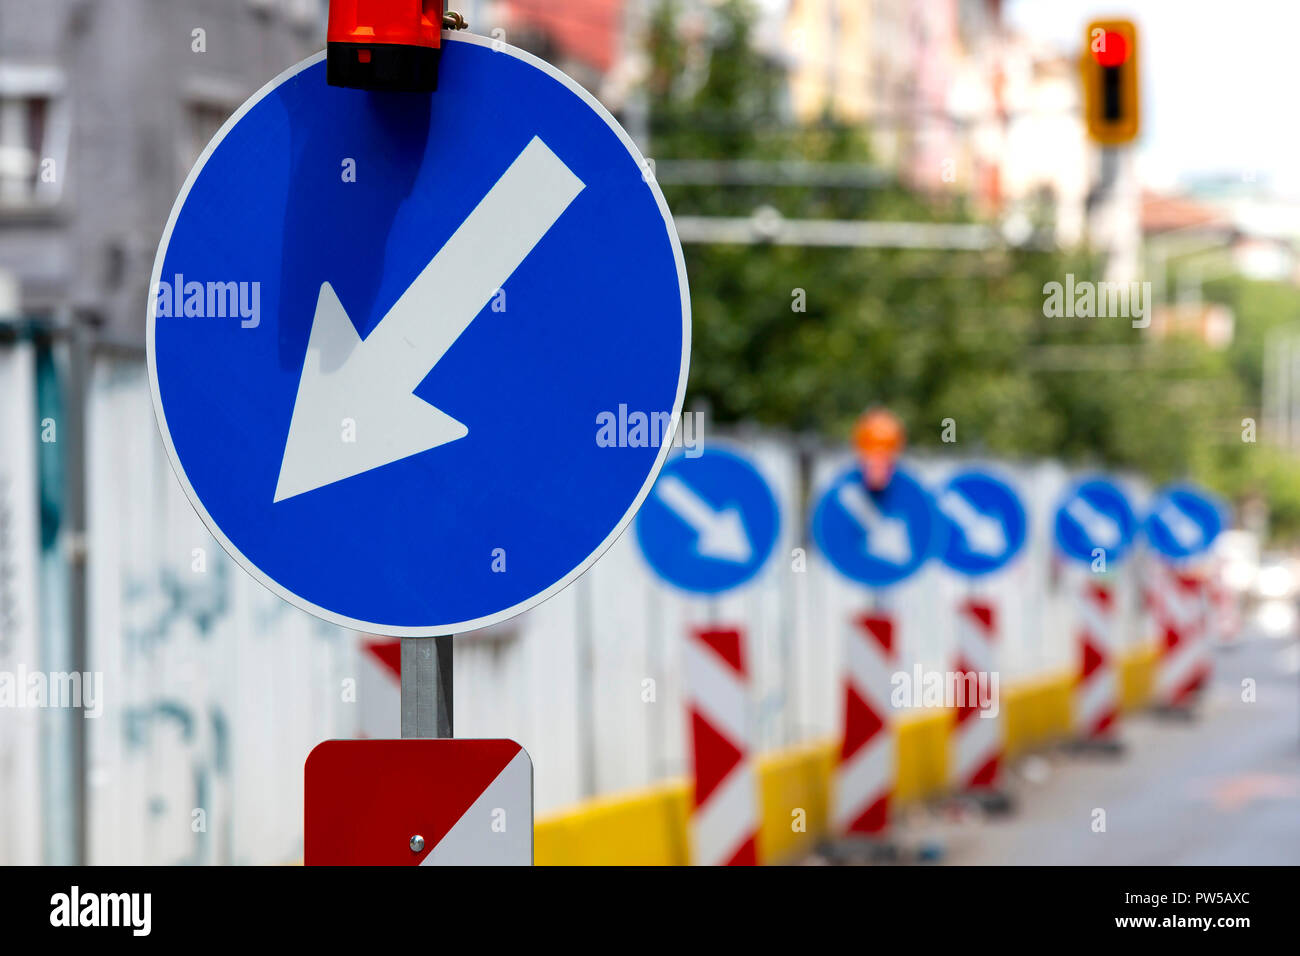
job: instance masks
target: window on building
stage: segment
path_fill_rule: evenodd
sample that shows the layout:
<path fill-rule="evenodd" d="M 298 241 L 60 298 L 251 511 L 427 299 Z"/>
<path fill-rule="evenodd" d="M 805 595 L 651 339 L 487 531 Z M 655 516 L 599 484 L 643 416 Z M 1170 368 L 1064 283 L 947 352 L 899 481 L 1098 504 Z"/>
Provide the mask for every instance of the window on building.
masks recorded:
<path fill-rule="evenodd" d="M 328 0 L 283 0 L 286 15 L 292 23 L 302 28 L 323 26 L 326 21 L 328 13 Z"/>
<path fill-rule="evenodd" d="M 233 112 L 235 107 L 221 101 L 201 99 L 193 99 L 186 104 L 186 136 L 182 145 L 181 166 L 182 178 L 188 174 L 206 147 Z"/>
<path fill-rule="evenodd" d="M 64 168 L 69 130 L 60 74 L 53 69 L 7 65 L 0 66 L 0 211 L 25 210 L 56 205 L 62 195 L 65 172 Z"/>

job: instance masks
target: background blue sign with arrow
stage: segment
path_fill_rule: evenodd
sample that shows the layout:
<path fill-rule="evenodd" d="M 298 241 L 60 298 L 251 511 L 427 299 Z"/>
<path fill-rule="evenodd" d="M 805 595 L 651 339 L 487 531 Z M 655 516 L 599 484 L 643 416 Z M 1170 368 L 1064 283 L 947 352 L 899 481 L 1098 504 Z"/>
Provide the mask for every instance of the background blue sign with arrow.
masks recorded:
<path fill-rule="evenodd" d="M 714 594 L 740 586 L 754 577 L 770 557 L 779 533 L 779 508 L 773 493 L 756 467 L 738 454 L 711 446 L 695 458 L 680 455 L 668 461 L 636 519 L 637 540 L 648 563 L 659 576 L 680 589 L 703 594 Z"/>
<path fill-rule="evenodd" d="M 870 587 L 882 587 L 897 583 L 917 571 L 940 545 L 943 531 L 931 497 L 918 481 L 901 468 L 896 468 L 888 485 L 879 493 L 866 487 L 860 468 L 854 467 L 836 477 L 816 505 L 812 521 L 813 536 L 820 550 L 841 574 Z"/>
<path fill-rule="evenodd" d="M 684 392 L 689 346 L 689 300 L 680 248 L 664 200 L 631 142 L 596 100 L 556 70 L 510 47 L 477 36 L 444 37 L 439 90 L 431 95 L 370 93 L 326 86 L 324 53 L 292 68 L 242 107 L 205 152 L 174 208 L 155 262 L 148 342 L 155 411 L 180 484 L 215 537 L 253 576 L 288 601 L 344 626 L 403 636 L 447 634 L 500 621 L 543 600 L 583 572 L 629 523 L 666 457 Z M 598 442 L 599 422 L 626 407 L 659 426 Z"/>
<path fill-rule="evenodd" d="M 984 575 L 1002 569 L 1024 546 L 1027 528 L 1026 513 L 1018 495 L 1007 482 L 983 471 L 967 471 L 952 477 L 936 496 L 936 503 L 943 521 L 949 526 L 942 560 L 953 570 L 968 576 Z"/>
<path fill-rule="evenodd" d="M 1217 502 L 1199 489 L 1189 485 L 1174 485 L 1161 490 L 1154 499 L 1144 525 L 1147 538 L 1154 549 L 1169 559 L 1177 561 L 1195 557 L 1207 551 L 1222 530 L 1224 523 L 1223 510 Z"/>
<path fill-rule="evenodd" d="M 1138 523 L 1126 496 L 1116 484 L 1105 478 L 1091 478 L 1074 485 L 1064 498 L 1056 513 L 1054 528 L 1057 545 L 1064 554 L 1078 561 L 1092 563 L 1098 549 L 1103 553 L 1108 566 L 1123 559 L 1131 545 L 1137 530 Z"/>

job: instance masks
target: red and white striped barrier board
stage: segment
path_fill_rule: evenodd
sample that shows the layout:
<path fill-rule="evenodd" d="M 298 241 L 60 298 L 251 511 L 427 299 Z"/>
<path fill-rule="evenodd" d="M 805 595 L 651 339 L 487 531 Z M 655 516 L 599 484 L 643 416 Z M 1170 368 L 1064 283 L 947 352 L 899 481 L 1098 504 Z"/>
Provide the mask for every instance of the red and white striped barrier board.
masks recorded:
<path fill-rule="evenodd" d="M 1162 625 L 1162 637 L 1156 677 L 1156 700 L 1167 707 L 1188 706 L 1208 681 L 1210 670 L 1209 647 L 1206 631 L 1206 606 L 1204 580 L 1198 573 L 1165 567 L 1162 571 L 1163 585 L 1159 590 L 1157 599 Z"/>
<path fill-rule="evenodd" d="M 700 865 L 755 865 L 757 861 L 757 833 L 759 824 L 756 776 L 749 732 L 749 684 L 743 634 L 737 629 L 709 628 L 694 630 L 685 645 L 694 774 L 694 796 L 690 830 L 693 862 Z"/>
<path fill-rule="evenodd" d="M 1210 636 L 1220 644 L 1229 645 L 1236 643 L 1240 636 L 1241 628 L 1241 615 L 1237 595 L 1224 579 L 1221 568 L 1217 568 L 1207 581 L 1209 606 L 1211 615 Z"/>
<path fill-rule="evenodd" d="M 400 737 L 401 697 L 401 639 L 361 635 L 358 640 L 356 687 L 357 717 L 357 737 L 382 739 Z"/>
<path fill-rule="evenodd" d="M 889 726 L 891 679 L 897 660 L 893 618 L 886 613 L 876 612 L 856 617 L 847 643 L 846 662 L 844 731 L 835 783 L 834 824 L 838 832 L 857 835 L 878 836 L 886 830 L 889 798 L 895 783 L 895 744 Z"/>
<path fill-rule="evenodd" d="M 1158 644 L 1163 638 L 1163 628 L 1164 614 L 1162 608 L 1161 591 L 1164 586 L 1164 576 L 1167 572 L 1163 563 L 1153 557 L 1147 557 L 1140 566 L 1141 617 L 1139 622 L 1143 639 L 1152 641 Z"/>
<path fill-rule="evenodd" d="M 952 783 L 960 790 L 992 789 L 996 787 L 1004 748 L 1004 726 L 1001 714 L 995 717 L 982 716 L 978 698 L 972 700 L 969 692 L 958 703 L 952 742 Z M 959 681 L 959 688 L 976 687 L 976 681 L 967 679 L 967 674 L 992 674 L 996 669 L 995 643 L 997 639 L 997 626 L 995 609 L 991 603 L 977 599 L 969 599 L 959 603 L 957 619 L 957 659 L 954 669 Z"/>
<path fill-rule="evenodd" d="M 1081 586 L 1079 608 L 1079 646 L 1081 657 L 1081 668 L 1075 691 L 1074 721 L 1076 731 L 1085 739 L 1107 739 L 1117 731 L 1119 707 L 1119 688 L 1115 618 L 1115 594 L 1109 585 L 1085 579 Z"/>

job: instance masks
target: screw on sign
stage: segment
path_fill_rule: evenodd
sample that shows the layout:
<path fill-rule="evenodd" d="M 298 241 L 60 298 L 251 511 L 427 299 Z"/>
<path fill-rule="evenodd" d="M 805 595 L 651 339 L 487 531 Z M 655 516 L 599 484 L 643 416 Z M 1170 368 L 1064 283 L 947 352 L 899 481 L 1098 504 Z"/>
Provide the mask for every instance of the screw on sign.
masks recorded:
<path fill-rule="evenodd" d="M 304 862 L 308 865 L 531 865 L 533 853 L 532 765 L 528 755 L 514 740 L 401 739 L 397 740 L 332 740 L 318 744 L 305 764 Z"/>

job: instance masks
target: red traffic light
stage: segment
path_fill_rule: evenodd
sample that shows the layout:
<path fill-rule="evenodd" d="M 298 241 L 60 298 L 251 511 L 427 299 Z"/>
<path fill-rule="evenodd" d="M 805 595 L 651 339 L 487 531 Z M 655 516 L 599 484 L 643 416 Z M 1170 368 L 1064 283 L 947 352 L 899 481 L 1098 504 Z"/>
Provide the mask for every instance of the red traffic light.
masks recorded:
<path fill-rule="evenodd" d="M 1104 67 L 1117 67 L 1123 65 L 1129 58 L 1129 45 L 1127 39 L 1123 34 L 1113 31 L 1107 30 L 1100 39 L 1100 43 L 1094 44 L 1093 55 L 1097 62 Z"/>
<path fill-rule="evenodd" d="M 1129 20 L 1105 20 L 1088 22 L 1084 36 L 1085 41 L 1080 60 L 1085 125 L 1090 139 L 1103 146 L 1115 146 L 1132 142 L 1138 135 L 1140 128 L 1140 42 L 1136 24 Z"/>

